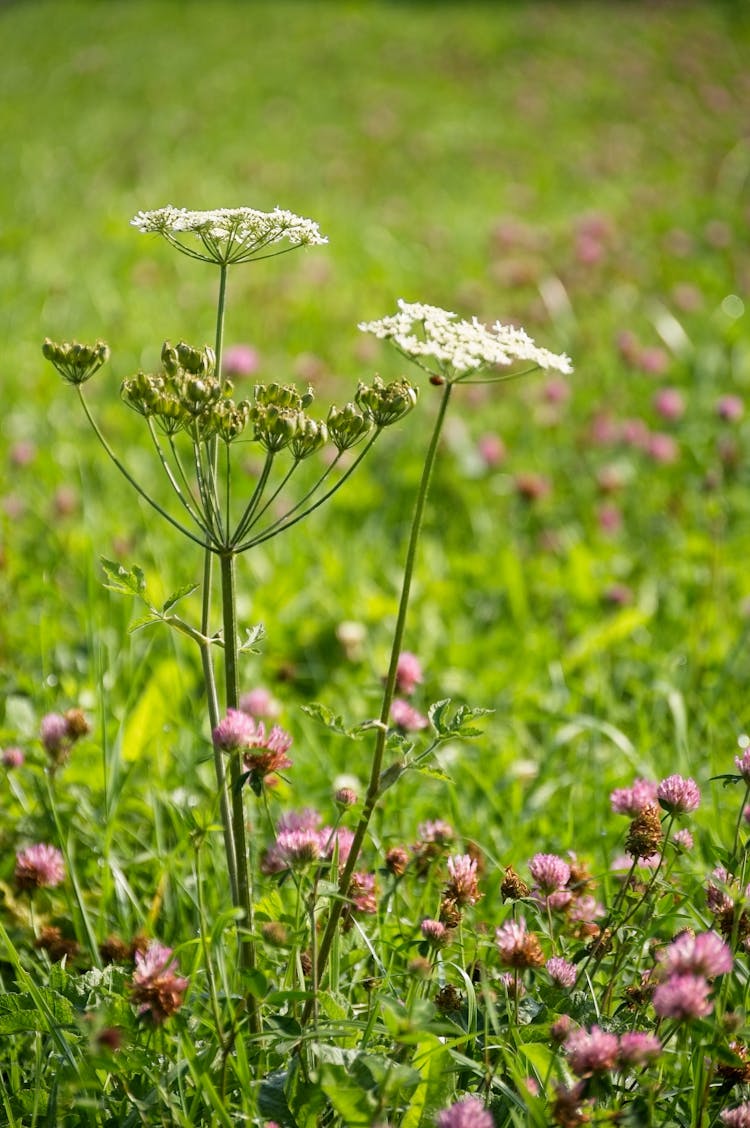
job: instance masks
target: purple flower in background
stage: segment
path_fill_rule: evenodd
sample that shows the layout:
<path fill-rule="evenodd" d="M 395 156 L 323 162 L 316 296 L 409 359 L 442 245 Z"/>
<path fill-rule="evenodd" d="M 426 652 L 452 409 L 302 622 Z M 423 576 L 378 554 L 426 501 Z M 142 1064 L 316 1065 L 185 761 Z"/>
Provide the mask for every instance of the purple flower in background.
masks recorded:
<path fill-rule="evenodd" d="M 475 1097 L 467 1097 L 455 1103 L 438 1114 L 436 1121 L 437 1128 L 494 1128 L 494 1119 L 484 1106 L 481 1100 Z"/>
<path fill-rule="evenodd" d="M 59 885 L 65 877 L 65 866 L 62 854 L 55 847 L 45 844 L 36 844 L 17 852 L 14 876 L 18 890 L 27 891 L 44 887 L 50 888 Z"/>
<path fill-rule="evenodd" d="M 573 987 L 577 977 L 577 970 L 575 965 L 561 957 L 551 957 L 546 964 L 546 970 L 554 982 L 563 987 Z"/>
<path fill-rule="evenodd" d="M 613 812 L 627 815 L 632 817 L 639 813 L 646 807 L 655 803 L 657 798 L 657 784 L 648 780 L 636 778 L 630 788 L 617 789 L 611 793 L 610 798 L 611 808 Z"/>
<path fill-rule="evenodd" d="M 235 344 L 227 348 L 223 355 L 222 371 L 226 377 L 246 377 L 255 373 L 259 367 L 259 356 L 257 350 L 248 344 Z"/>
<path fill-rule="evenodd" d="M 733 966 L 733 958 L 730 948 L 716 932 L 709 931 L 695 935 L 686 932 L 677 937 L 668 947 L 661 957 L 661 962 L 668 975 L 681 974 L 701 975 L 709 979 L 731 971 Z"/>
<path fill-rule="evenodd" d="M 175 974 L 178 969 L 176 960 L 172 958 L 172 950 L 152 940 L 145 952 L 135 952 L 135 968 L 131 985 L 131 994 L 141 1016 L 148 1015 L 155 1024 L 161 1024 L 182 1005 L 183 997 L 188 985 L 188 980 Z"/>
<path fill-rule="evenodd" d="M 594 1025 L 589 1032 L 584 1029 L 573 1030 L 568 1036 L 564 1044 L 571 1070 L 578 1076 L 606 1072 L 614 1068 L 617 1063 L 619 1044 L 617 1036 L 606 1032 Z"/>
<path fill-rule="evenodd" d="M 416 686 L 423 681 L 423 674 L 421 664 L 417 656 L 409 651 L 404 651 L 399 655 L 397 667 L 396 686 L 399 692 L 408 696 L 412 694 Z"/>
<path fill-rule="evenodd" d="M 710 985 L 703 976 L 686 974 L 688 975 L 674 975 L 656 988 L 653 998 L 654 1009 L 660 1018 L 673 1018 L 679 1021 L 684 1021 L 707 1016 L 712 1011 L 712 1005 L 708 998 Z"/>

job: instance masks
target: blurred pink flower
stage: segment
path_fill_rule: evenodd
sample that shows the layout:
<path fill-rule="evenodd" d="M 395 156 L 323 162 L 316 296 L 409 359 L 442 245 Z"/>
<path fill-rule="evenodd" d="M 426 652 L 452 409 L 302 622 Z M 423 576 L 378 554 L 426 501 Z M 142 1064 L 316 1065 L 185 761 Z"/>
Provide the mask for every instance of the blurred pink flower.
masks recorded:
<path fill-rule="evenodd" d="M 571 1069 L 577 1076 L 606 1072 L 614 1068 L 617 1062 L 619 1045 L 617 1036 L 606 1032 L 594 1025 L 589 1032 L 584 1029 L 571 1031 L 565 1042 L 565 1049 Z"/>
<path fill-rule="evenodd" d="M 740 419 L 744 413 L 744 404 L 741 398 L 735 395 L 729 394 L 721 397 L 717 402 L 716 409 L 719 418 L 728 422 L 734 422 Z"/>
<path fill-rule="evenodd" d="M 677 442 L 673 436 L 660 432 L 654 432 L 649 436 L 646 447 L 648 455 L 655 461 L 662 464 L 671 464 L 675 462 L 679 456 L 679 447 Z"/>
<path fill-rule="evenodd" d="M 636 778 L 630 788 L 615 789 L 610 795 L 611 808 L 613 812 L 627 815 L 632 817 L 639 813 L 647 806 L 654 804 L 657 798 L 657 783 L 640 778 Z"/>
<path fill-rule="evenodd" d="M 145 952 L 135 952 L 135 968 L 131 985 L 131 994 L 141 1016 L 148 1014 L 152 1021 L 157 1025 L 162 1023 L 179 1009 L 183 1001 L 183 996 L 188 986 L 188 980 L 175 974 L 177 970 L 177 962 L 172 957 L 172 950 L 152 940 Z"/>
<path fill-rule="evenodd" d="M 563 987 L 573 987 L 576 981 L 577 975 L 577 970 L 575 965 L 561 957 L 551 957 L 547 962 L 545 966 L 548 973 L 554 982 Z"/>
<path fill-rule="evenodd" d="M 396 687 L 399 692 L 408 696 L 412 694 L 417 685 L 423 682 L 423 674 L 421 664 L 418 657 L 410 651 L 403 651 L 398 658 L 396 677 Z"/>
<path fill-rule="evenodd" d="M 391 720 L 395 726 L 405 731 L 418 731 L 427 728 L 429 723 L 428 718 L 422 714 L 406 701 L 400 698 L 395 698 L 392 703 L 391 710 Z"/>
<path fill-rule="evenodd" d="M 679 420 L 685 413 L 685 402 L 681 392 L 677 389 L 672 387 L 661 388 L 655 395 L 653 401 L 656 412 L 664 419 L 670 421 Z"/>
<path fill-rule="evenodd" d="M 494 1128 L 494 1120 L 491 1114 L 484 1106 L 483 1102 L 475 1097 L 466 1097 L 452 1105 L 438 1114 L 436 1121 L 437 1128 Z"/>
<path fill-rule="evenodd" d="M 699 975 L 709 979 L 730 972 L 733 966 L 733 958 L 730 948 L 716 932 L 710 931 L 693 935 L 686 932 L 677 937 L 660 956 L 660 962 L 667 975 L 684 974 Z"/>
<path fill-rule="evenodd" d="M 280 708 L 270 691 L 262 687 L 257 687 L 242 695 L 239 702 L 239 707 L 241 711 L 256 719 L 264 718 L 272 719 L 279 715 Z"/>
<path fill-rule="evenodd" d="M 17 747 L 8 747 L 2 753 L 2 762 L 5 767 L 12 769 L 20 767 L 24 762 L 25 757 L 23 751 Z"/>
<path fill-rule="evenodd" d="M 711 1013 L 712 1005 L 708 998 L 710 987 L 706 979 L 701 975 L 673 975 L 664 983 L 659 985 L 654 992 L 653 1003 L 656 1014 L 661 1018 L 672 1018 L 681 1021 L 704 1017 Z"/>
<path fill-rule="evenodd" d="M 506 447 L 500 436 L 493 434 L 486 434 L 479 437 L 477 441 L 477 452 L 487 468 L 491 469 L 502 464 L 505 460 L 507 454 Z"/>
<path fill-rule="evenodd" d="M 259 356 L 257 350 L 248 344 L 235 344 L 227 348 L 223 354 L 222 369 L 223 375 L 230 377 L 246 377 L 254 374 L 259 368 Z"/>
<path fill-rule="evenodd" d="M 725 1128 L 750 1128 L 750 1102 L 746 1102 L 731 1109 L 724 1110 L 720 1114 L 720 1119 Z"/>
<path fill-rule="evenodd" d="M 654 1060 L 661 1054 L 662 1046 L 658 1038 L 654 1035 L 639 1031 L 629 1031 L 620 1036 L 618 1059 L 620 1064 L 639 1066 L 644 1065 Z"/>
<path fill-rule="evenodd" d="M 19 890 L 28 891 L 38 888 L 50 888 L 59 885 L 65 878 L 65 864 L 61 852 L 51 845 L 43 844 L 36 844 L 21 850 L 17 853 L 14 879 Z"/>

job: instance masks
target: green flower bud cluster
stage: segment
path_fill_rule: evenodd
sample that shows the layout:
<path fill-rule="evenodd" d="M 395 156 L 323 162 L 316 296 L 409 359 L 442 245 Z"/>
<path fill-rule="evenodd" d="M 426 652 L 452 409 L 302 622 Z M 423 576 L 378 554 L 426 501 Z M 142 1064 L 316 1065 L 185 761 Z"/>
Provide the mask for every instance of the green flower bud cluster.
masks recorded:
<path fill-rule="evenodd" d="M 362 414 L 354 404 L 350 402 L 342 407 L 331 406 L 328 414 L 327 427 L 331 440 L 338 450 L 342 452 L 356 445 L 371 429 L 373 424 L 371 418 Z"/>
<path fill-rule="evenodd" d="M 93 345 L 87 345 L 76 342 L 57 343 L 46 337 L 42 347 L 43 356 L 51 362 L 63 379 L 69 384 L 80 385 L 87 381 L 109 358 L 109 348 L 104 342 L 98 341 Z"/>
<path fill-rule="evenodd" d="M 375 425 L 382 428 L 397 422 L 415 407 L 417 402 L 417 389 L 402 378 L 385 385 L 379 377 L 375 377 L 371 386 L 360 383 L 354 400 L 365 415 L 370 418 Z"/>
<path fill-rule="evenodd" d="M 126 404 L 145 417 L 154 419 L 164 434 L 173 435 L 184 430 L 196 441 L 205 442 L 217 434 L 229 443 L 242 432 L 248 420 L 249 404 L 245 401 L 237 405 L 230 397 L 232 384 L 220 381 L 215 374 L 215 353 L 210 347 L 196 348 L 181 341 L 174 347 L 168 340 L 161 350 L 162 371 L 154 374 L 139 373 L 123 381 L 120 394 Z"/>
<path fill-rule="evenodd" d="M 249 412 L 249 417 L 254 426 L 254 438 L 269 452 L 277 452 L 288 447 L 296 460 L 301 460 L 318 450 L 327 440 L 327 430 L 324 425 L 309 417 L 305 411 L 314 398 L 312 390 L 308 388 L 307 393 L 300 393 L 294 386 L 272 383 L 264 385 L 256 385 L 253 404 Z"/>

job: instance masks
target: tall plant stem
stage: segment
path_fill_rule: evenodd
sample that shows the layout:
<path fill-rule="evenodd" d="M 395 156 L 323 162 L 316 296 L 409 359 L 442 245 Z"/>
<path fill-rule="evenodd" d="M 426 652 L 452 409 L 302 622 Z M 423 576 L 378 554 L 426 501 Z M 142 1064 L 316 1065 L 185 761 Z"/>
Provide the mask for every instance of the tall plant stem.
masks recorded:
<path fill-rule="evenodd" d="M 350 852 L 340 878 L 337 899 L 332 902 L 329 919 L 318 950 L 316 992 L 320 985 L 362 846 L 380 795 L 381 777 L 391 708 L 395 692 L 398 662 L 402 647 L 413 575 L 424 512 L 441 433 L 453 385 L 446 382 L 427 452 L 415 503 L 405 564 L 399 605 L 392 645 L 390 663 L 384 690 L 379 724 L 371 766 L 369 782 L 360 819 L 355 832 Z M 308 1002 L 302 1019 L 307 1022 L 312 1012 L 312 1002 Z"/>
<path fill-rule="evenodd" d="M 235 851 L 238 903 L 245 915 L 244 928 L 250 934 L 254 932 L 254 913 L 251 877 L 249 865 L 243 795 L 241 750 L 230 752 L 230 788 L 232 833 Z M 224 639 L 224 657 L 226 704 L 227 710 L 238 708 L 239 696 L 238 645 L 236 611 L 236 556 L 231 550 L 221 555 L 221 587 Z M 250 935 L 243 935 L 240 945 L 240 964 L 244 970 L 254 970 L 256 963 L 255 941 Z M 259 1017 L 253 996 L 248 1001 L 250 1022 L 253 1033 L 259 1033 Z"/>
<path fill-rule="evenodd" d="M 237 866 L 237 855 L 224 761 L 221 750 L 214 748 L 214 765 L 220 805 L 225 851 L 233 903 L 236 908 L 240 906 Z M 210 644 L 203 644 L 200 649 L 210 725 L 212 733 L 220 721 L 219 706 Z M 204 639 L 210 638 L 210 628 L 213 573 L 213 553 L 206 548 L 204 558 L 202 597 L 201 633 Z M 221 263 L 215 341 L 216 372 L 220 376 L 222 359 L 227 279 L 227 265 Z M 217 455 L 217 441 L 213 439 L 209 456 L 215 462 Z M 207 512 L 206 519 L 210 522 L 210 516 Z"/>

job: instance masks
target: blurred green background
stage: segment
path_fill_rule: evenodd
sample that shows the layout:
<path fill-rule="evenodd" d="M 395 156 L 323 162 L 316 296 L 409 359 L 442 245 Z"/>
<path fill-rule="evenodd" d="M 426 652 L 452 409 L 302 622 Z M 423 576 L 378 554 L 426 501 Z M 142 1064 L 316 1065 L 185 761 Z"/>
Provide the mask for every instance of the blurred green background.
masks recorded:
<path fill-rule="evenodd" d="M 357 322 L 391 313 L 399 296 L 491 320 L 518 321 L 543 345 L 572 355 L 576 376 L 557 391 L 541 378 L 461 399 L 452 419 L 435 485 L 407 640 L 429 668 L 424 701 L 448 695 L 496 710 L 485 746 L 462 761 L 480 796 L 476 819 L 489 804 L 539 812 L 555 787 L 581 799 L 581 761 L 603 785 L 627 782 L 634 770 L 706 772 L 725 762 L 744 723 L 748 620 L 746 423 L 718 417 L 719 397 L 748 395 L 749 25 L 743 5 L 713 3 L 264 3 L 56 2 L 0 7 L 4 62 L 0 77 L 0 335 L 3 344 L 1 660 L 5 740 L 32 735 L 39 712 L 83 701 L 120 732 L 150 684 L 154 732 L 202 726 L 195 658 L 171 638 L 126 635 L 131 605 L 102 590 L 98 554 L 140 563 L 166 592 L 199 577 L 200 561 L 152 521 L 97 450 L 73 397 L 40 358 L 41 339 L 107 339 L 114 359 L 92 385 L 91 399 L 113 443 L 140 475 L 157 477 L 138 420 L 118 402 L 119 379 L 156 362 L 163 339 L 213 340 L 216 275 L 128 225 L 136 211 L 162 206 L 288 208 L 318 221 L 330 244 L 232 271 L 226 343 L 249 342 L 260 355 L 256 379 L 312 382 L 322 403 L 351 396 L 360 378 L 406 374 L 403 362 L 357 332 Z M 418 411 L 375 449 L 367 469 L 320 515 L 242 563 L 242 614 L 269 630 L 262 655 L 248 663 L 244 679 L 274 685 L 324 781 L 348 754 L 306 728 L 295 706 L 315 696 L 356 717 L 371 715 L 387 657 L 408 519 L 434 402 L 425 384 Z M 368 641 L 360 663 L 347 661 L 335 633 L 342 619 L 362 622 Z M 663 387 L 679 389 L 685 411 L 666 420 L 653 399 Z M 671 440 L 660 447 L 622 434 L 631 420 Z M 491 465 L 477 450 L 487 435 L 503 440 L 505 460 Z M 549 492 L 529 502 L 527 475 L 539 475 Z M 493 780 L 505 789 L 502 803 L 484 795 Z"/>

